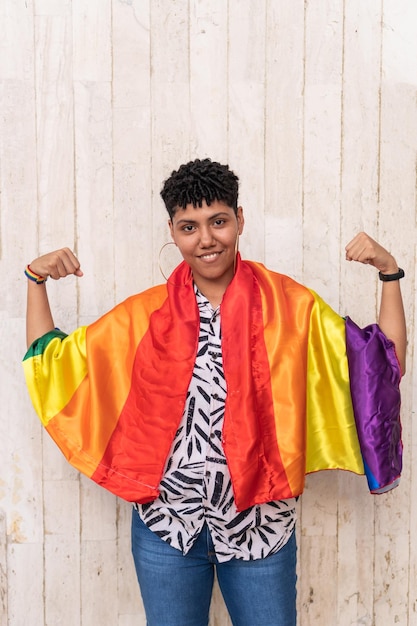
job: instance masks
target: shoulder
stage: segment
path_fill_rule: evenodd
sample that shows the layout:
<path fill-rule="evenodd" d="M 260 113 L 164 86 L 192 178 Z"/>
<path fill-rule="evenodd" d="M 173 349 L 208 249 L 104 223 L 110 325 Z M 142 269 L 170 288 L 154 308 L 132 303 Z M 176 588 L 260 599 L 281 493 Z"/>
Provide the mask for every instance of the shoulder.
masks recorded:
<path fill-rule="evenodd" d="M 119 331 L 127 326 L 132 327 L 144 328 L 148 326 L 150 317 L 154 312 L 161 308 L 168 296 L 166 285 L 156 285 L 156 286 L 131 296 L 118 304 L 112 309 L 106 313 L 95 322 L 89 326 L 89 334 L 96 328 L 117 328 Z"/>
<path fill-rule="evenodd" d="M 161 306 L 167 298 L 167 287 L 164 283 L 150 288 L 137 294 L 131 296 L 116 306 L 114 310 L 120 309 L 129 312 L 141 310 L 150 314 Z"/>
<path fill-rule="evenodd" d="M 314 299 L 314 297 L 310 289 L 286 275 L 272 270 L 261 263 L 253 261 L 244 261 L 243 263 L 250 269 L 256 278 L 261 290 L 266 290 L 270 289 L 277 290 L 290 296 L 291 295 L 300 297 L 304 297 L 308 300 Z"/>

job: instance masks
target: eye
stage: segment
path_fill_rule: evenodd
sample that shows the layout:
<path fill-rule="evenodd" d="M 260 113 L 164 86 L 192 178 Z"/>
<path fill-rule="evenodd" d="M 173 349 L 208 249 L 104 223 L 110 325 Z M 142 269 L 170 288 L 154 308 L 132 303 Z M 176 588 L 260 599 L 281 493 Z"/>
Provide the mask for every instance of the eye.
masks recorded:
<path fill-rule="evenodd" d="M 188 233 L 193 231 L 195 227 L 191 224 L 187 224 L 182 227 L 182 229 L 183 231 Z"/>
<path fill-rule="evenodd" d="M 215 226 L 221 226 L 225 224 L 226 220 L 222 218 L 219 218 L 215 220 L 214 223 Z"/>

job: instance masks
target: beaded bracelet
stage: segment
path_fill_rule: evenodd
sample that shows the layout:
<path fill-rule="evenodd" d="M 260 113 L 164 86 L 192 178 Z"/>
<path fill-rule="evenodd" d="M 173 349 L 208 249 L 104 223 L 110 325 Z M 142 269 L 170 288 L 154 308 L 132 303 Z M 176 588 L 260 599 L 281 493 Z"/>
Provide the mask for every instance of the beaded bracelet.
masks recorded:
<path fill-rule="evenodd" d="M 25 276 L 30 280 L 38 284 L 42 284 L 46 282 L 47 278 L 37 274 L 31 270 L 30 265 L 27 265 L 24 271 Z"/>

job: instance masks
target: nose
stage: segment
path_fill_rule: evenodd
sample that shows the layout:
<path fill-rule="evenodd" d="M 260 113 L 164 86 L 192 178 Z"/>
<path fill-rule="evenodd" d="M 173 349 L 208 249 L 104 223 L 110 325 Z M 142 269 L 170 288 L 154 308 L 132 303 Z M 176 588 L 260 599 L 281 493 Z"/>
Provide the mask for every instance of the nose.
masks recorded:
<path fill-rule="evenodd" d="M 214 240 L 213 234 L 211 230 L 208 226 L 203 226 L 200 230 L 200 245 L 205 248 L 211 246 L 215 243 Z"/>

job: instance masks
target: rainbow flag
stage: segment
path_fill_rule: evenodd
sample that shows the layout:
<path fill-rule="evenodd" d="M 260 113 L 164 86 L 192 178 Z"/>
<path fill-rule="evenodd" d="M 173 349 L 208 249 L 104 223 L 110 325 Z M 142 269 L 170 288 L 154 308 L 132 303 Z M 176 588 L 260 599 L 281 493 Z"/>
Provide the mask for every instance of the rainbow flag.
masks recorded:
<path fill-rule="evenodd" d="M 336 314 L 318 295 L 285 276 L 270 271 L 260 264 L 238 258 L 236 273 L 223 298 L 221 309 L 223 364 L 228 389 L 223 430 L 223 444 L 233 484 L 236 505 L 240 511 L 258 503 L 292 497 L 303 492 L 306 474 L 324 469 L 342 469 L 366 475 L 371 492 L 380 493 L 397 485 L 401 473 L 400 372 L 393 345 L 375 324 L 363 330 Z M 166 283 L 129 298 L 92 324 L 67 335 L 56 329 L 34 342 L 26 354 L 23 364 L 31 400 L 44 426 L 72 465 L 106 489 L 129 501 L 144 502 L 155 500 L 171 445 L 181 419 L 198 345 L 199 318 L 189 266 L 182 262 Z"/>

